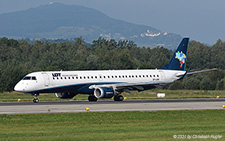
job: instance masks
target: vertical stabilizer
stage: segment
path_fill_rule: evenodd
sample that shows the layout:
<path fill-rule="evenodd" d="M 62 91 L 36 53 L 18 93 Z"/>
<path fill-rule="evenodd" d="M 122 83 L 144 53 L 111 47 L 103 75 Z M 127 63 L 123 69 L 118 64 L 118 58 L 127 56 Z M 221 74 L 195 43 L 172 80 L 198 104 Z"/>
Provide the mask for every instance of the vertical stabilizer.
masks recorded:
<path fill-rule="evenodd" d="M 169 63 L 160 69 L 175 70 L 185 70 L 186 66 L 187 55 L 189 42 L 189 38 L 183 38 L 181 42 L 178 47 L 174 53 L 174 54 Z"/>

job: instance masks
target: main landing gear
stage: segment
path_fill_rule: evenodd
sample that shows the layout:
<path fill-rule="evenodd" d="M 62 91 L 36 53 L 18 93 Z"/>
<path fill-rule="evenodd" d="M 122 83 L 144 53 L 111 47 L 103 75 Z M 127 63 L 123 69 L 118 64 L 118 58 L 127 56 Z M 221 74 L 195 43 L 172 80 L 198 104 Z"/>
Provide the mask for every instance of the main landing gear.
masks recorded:
<path fill-rule="evenodd" d="M 96 101 L 97 101 L 97 99 L 94 95 L 90 95 L 88 98 L 89 102 Z"/>
<path fill-rule="evenodd" d="M 34 103 L 38 103 L 39 102 L 38 95 L 40 94 L 34 94 L 34 98 L 33 101 Z"/>
<path fill-rule="evenodd" d="M 114 97 L 114 101 L 123 101 L 124 99 L 125 98 L 121 95 L 115 95 Z M 90 95 L 88 98 L 89 103 L 90 102 L 93 102 L 98 100 L 94 95 Z"/>
<path fill-rule="evenodd" d="M 121 95 L 115 95 L 114 97 L 114 101 L 123 101 L 124 99 L 125 98 Z"/>

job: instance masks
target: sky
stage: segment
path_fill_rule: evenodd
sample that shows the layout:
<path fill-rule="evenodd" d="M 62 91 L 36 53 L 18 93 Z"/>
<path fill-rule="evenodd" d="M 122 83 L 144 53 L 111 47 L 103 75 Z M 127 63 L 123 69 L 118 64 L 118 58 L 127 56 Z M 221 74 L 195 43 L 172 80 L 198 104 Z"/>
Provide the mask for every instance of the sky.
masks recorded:
<path fill-rule="evenodd" d="M 183 37 L 190 37 L 191 40 L 195 40 L 205 44 L 211 45 L 215 44 L 218 39 L 225 41 L 225 0 L 0 0 L 0 14 L 5 13 L 18 11 L 36 7 L 38 6 L 57 2 L 72 5 L 81 5 L 86 7 L 93 8 L 102 12 L 112 18 L 118 19 L 137 24 L 145 25 L 153 27 L 158 29 L 164 32 L 167 32 L 179 34 Z"/>

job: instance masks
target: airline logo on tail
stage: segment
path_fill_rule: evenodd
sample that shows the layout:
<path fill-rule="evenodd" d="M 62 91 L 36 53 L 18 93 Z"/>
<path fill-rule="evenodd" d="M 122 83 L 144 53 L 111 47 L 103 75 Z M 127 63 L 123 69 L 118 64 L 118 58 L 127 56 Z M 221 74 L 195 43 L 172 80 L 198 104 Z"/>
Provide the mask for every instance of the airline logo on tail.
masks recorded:
<path fill-rule="evenodd" d="M 176 57 L 180 62 L 180 68 L 182 68 L 183 64 L 185 64 L 186 59 L 186 55 L 181 51 L 180 53 L 179 51 L 177 52 L 176 53 L 175 59 Z"/>

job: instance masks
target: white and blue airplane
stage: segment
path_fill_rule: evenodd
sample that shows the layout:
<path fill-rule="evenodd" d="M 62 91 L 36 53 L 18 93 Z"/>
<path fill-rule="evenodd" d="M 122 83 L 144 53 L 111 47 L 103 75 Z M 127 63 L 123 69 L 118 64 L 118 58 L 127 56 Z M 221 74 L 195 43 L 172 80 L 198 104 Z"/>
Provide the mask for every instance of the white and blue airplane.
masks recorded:
<path fill-rule="evenodd" d="M 96 101 L 101 98 L 110 98 L 114 97 L 114 101 L 123 101 L 124 97 L 120 93 L 125 92 L 131 93 L 129 92 L 133 90 L 141 91 L 150 89 L 158 87 L 169 84 L 177 80 L 181 80 L 186 76 L 202 72 L 214 70 L 214 69 L 209 70 L 205 70 L 193 72 L 185 71 L 188 47 L 189 42 L 189 38 L 183 38 L 181 42 L 175 52 L 169 63 L 160 69 L 154 69 L 132 70 L 108 70 L 86 71 L 47 71 L 37 72 L 31 73 L 25 76 L 22 80 L 18 82 L 14 88 L 15 91 L 34 94 L 34 98 L 33 102 L 35 103 L 39 102 L 38 97 L 39 93 L 55 93 L 56 97 L 64 99 L 72 98 L 78 94 L 89 94 L 88 101 Z"/>

